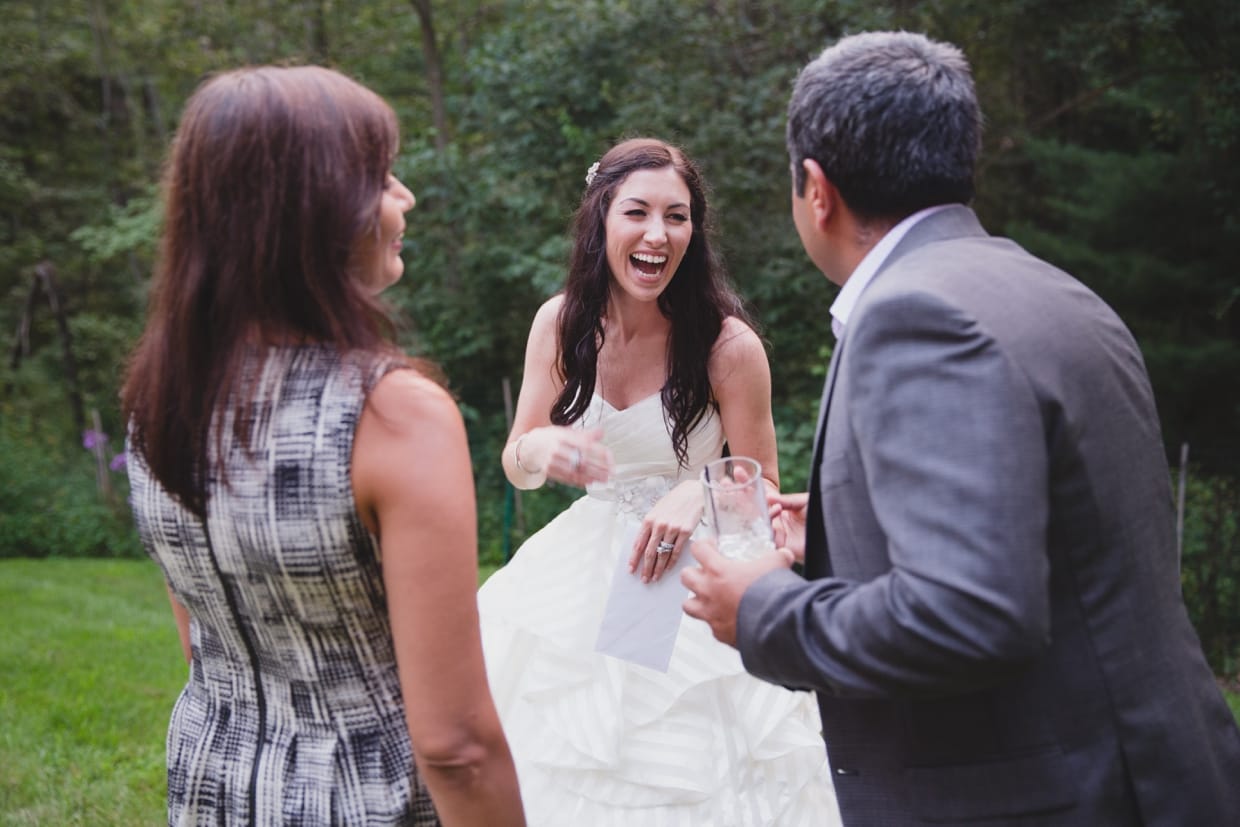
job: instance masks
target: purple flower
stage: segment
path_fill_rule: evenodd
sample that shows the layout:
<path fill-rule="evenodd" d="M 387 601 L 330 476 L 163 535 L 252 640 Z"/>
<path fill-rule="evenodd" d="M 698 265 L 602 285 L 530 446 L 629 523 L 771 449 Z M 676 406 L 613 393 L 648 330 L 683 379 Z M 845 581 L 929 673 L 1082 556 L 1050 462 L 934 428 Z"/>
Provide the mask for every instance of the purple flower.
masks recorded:
<path fill-rule="evenodd" d="M 108 438 L 106 434 L 100 431 L 91 429 L 83 432 L 83 447 L 89 450 L 94 450 L 95 448 L 106 444 Z"/>
<path fill-rule="evenodd" d="M 123 451 L 113 457 L 109 464 L 109 468 L 113 471 L 120 471 L 126 468 L 127 462 L 127 458 L 126 453 Z"/>

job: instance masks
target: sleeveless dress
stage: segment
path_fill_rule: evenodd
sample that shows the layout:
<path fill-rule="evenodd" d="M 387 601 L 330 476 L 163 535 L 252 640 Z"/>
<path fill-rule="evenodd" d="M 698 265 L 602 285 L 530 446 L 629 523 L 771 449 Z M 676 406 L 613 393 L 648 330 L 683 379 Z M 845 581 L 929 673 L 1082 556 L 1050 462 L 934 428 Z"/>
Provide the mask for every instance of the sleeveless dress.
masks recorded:
<path fill-rule="evenodd" d="M 620 411 L 596 395 L 577 427 L 600 427 L 616 461 L 611 482 L 595 486 L 535 534 L 479 590 L 479 610 L 489 680 L 515 760 L 528 820 L 538 827 L 758 827 L 837 827 L 840 822 L 814 698 L 760 681 L 744 671 L 738 652 L 714 639 L 708 625 L 683 615 L 667 673 L 593 651 L 617 560 L 630 552 L 621 539 L 658 499 L 683 479 L 696 479 L 704 463 L 721 455 L 724 438 L 718 416 L 710 413 L 689 435 L 689 468 L 679 468 L 657 393 Z"/>
<path fill-rule="evenodd" d="M 364 401 L 363 381 L 369 369 L 319 345 L 268 349 L 265 359 L 253 357 L 247 369 L 260 380 L 251 412 L 252 460 L 232 440 L 231 416 L 222 421 L 228 485 L 210 480 L 207 525 L 172 500 L 136 455 L 130 460 L 131 502 L 144 547 L 162 568 L 170 589 L 191 614 L 192 661 L 188 681 L 173 708 L 167 739 L 169 825 L 437 825 L 429 794 L 416 773 L 404 715 L 377 545 L 355 511 L 350 472 L 354 433 Z"/>

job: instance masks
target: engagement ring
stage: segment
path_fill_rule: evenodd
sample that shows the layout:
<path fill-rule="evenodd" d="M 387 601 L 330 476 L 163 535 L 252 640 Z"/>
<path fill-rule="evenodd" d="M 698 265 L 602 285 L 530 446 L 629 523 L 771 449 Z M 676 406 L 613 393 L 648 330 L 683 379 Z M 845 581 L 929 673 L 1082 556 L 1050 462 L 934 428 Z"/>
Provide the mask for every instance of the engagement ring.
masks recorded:
<path fill-rule="evenodd" d="M 583 457 L 581 450 L 574 447 L 570 466 L 572 471 L 576 472 L 579 470 L 582 463 Z"/>
<path fill-rule="evenodd" d="M 669 553 L 674 549 L 675 545 L 673 542 L 661 541 L 658 545 L 656 550 L 658 554 L 664 554 Z"/>

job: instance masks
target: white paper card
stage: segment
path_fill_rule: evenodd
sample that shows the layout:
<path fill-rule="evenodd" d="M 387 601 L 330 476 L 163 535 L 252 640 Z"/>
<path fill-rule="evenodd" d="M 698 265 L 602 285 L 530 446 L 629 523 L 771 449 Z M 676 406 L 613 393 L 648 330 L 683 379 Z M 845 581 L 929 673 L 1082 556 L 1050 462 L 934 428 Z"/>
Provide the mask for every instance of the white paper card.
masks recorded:
<path fill-rule="evenodd" d="M 663 672 L 667 671 L 683 614 L 683 604 L 690 592 L 680 581 L 680 570 L 693 559 L 689 548 L 684 548 L 671 570 L 665 572 L 658 581 L 647 584 L 628 570 L 628 561 L 641 524 L 634 523 L 621 538 L 621 548 L 595 646 L 598 652 L 633 662 Z"/>

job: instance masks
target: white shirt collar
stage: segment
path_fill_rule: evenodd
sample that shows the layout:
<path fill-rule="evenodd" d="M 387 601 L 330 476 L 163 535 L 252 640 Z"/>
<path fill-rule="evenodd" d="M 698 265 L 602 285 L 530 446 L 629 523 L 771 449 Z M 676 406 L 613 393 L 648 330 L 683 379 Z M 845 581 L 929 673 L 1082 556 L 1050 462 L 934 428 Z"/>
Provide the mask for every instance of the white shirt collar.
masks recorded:
<path fill-rule="evenodd" d="M 842 336 L 851 314 L 862 292 L 899 242 L 913 226 L 925 218 L 955 204 L 942 204 L 923 209 L 908 216 L 888 231 L 867 253 L 845 282 L 830 308 L 832 331 L 838 340 Z"/>

